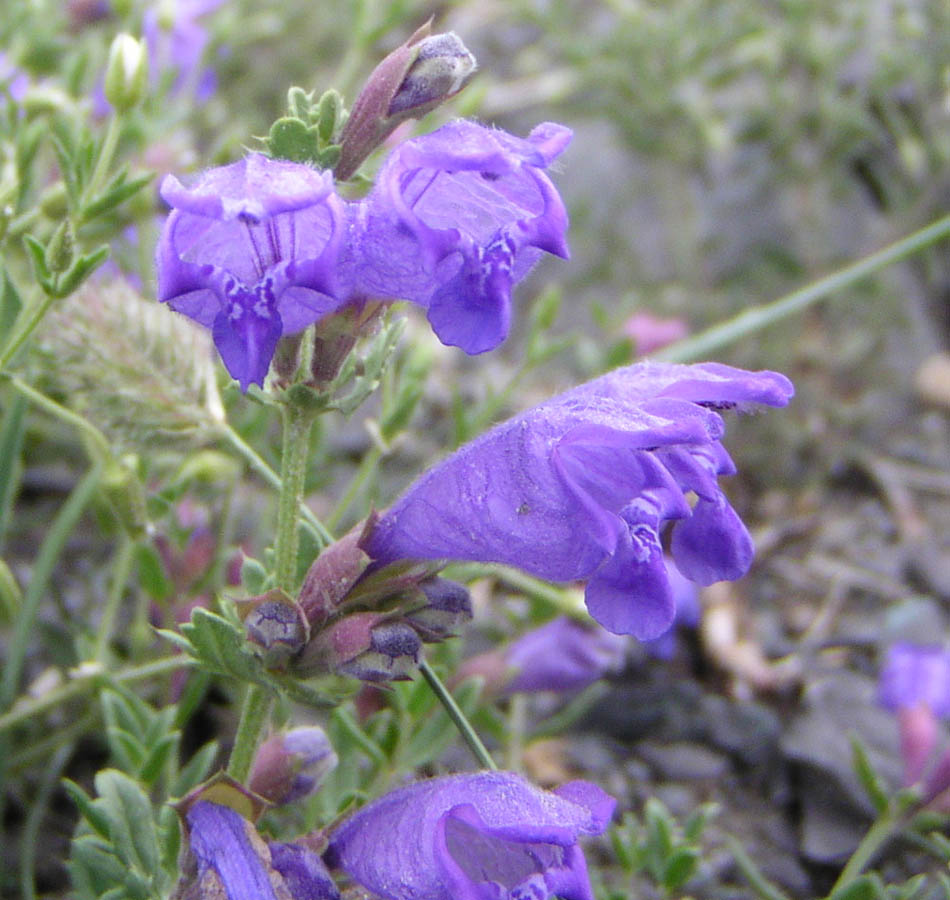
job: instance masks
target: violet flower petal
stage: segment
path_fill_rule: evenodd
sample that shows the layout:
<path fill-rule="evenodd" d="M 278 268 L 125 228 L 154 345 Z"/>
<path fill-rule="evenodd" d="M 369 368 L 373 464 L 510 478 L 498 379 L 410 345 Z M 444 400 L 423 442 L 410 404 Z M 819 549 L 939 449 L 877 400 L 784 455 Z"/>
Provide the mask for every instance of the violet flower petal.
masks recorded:
<path fill-rule="evenodd" d="M 473 354 L 491 350 L 507 337 L 510 321 L 510 296 L 513 285 L 523 278 L 544 251 L 566 258 L 567 213 L 553 184 L 543 171 L 570 141 L 570 130 L 552 123 L 544 123 L 523 139 L 461 119 L 431 133 L 405 142 L 392 151 L 380 171 L 374 192 L 350 210 L 351 246 L 346 263 L 353 293 L 413 301 L 427 310 L 431 324 L 441 340 Z"/>
<path fill-rule="evenodd" d="M 566 692 L 580 690 L 622 666 L 628 642 L 623 636 L 611 634 L 601 629 L 592 628 L 565 616 L 561 616 L 524 634 L 504 650 L 504 663 L 516 673 L 504 688 L 504 694 L 546 691 Z"/>
<path fill-rule="evenodd" d="M 593 617 L 611 631 L 650 640 L 671 626 L 676 611 L 659 540 L 663 529 L 673 522 L 672 555 L 682 573 L 699 584 L 742 577 L 752 561 L 752 544 L 747 530 L 718 487 L 717 475 L 735 472 L 731 459 L 719 443 L 725 424 L 714 408 L 750 407 L 754 404 L 785 405 L 794 391 L 788 379 L 774 372 L 748 372 L 716 364 L 684 366 L 642 362 L 608 374 L 561 395 L 493 428 L 426 473 L 381 517 L 363 545 L 377 567 L 403 559 L 454 559 L 504 563 L 557 582 L 588 578 L 587 603 Z M 691 492 L 698 498 L 692 507 L 685 496 Z"/>
<path fill-rule="evenodd" d="M 606 827 L 616 803 L 593 784 L 573 783 L 554 793 L 544 792 L 514 773 L 488 772 L 431 779 L 399 789 L 369 804 L 340 825 L 331 836 L 327 859 L 342 868 L 358 883 L 384 900 L 518 900 L 525 897 L 546 900 L 556 894 L 566 900 L 593 900 L 584 858 L 576 843 L 581 835 L 600 834 Z"/>
<path fill-rule="evenodd" d="M 894 712 L 924 704 L 939 718 L 950 718 L 950 651 L 943 647 L 934 645 L 920 645 L 902 642 L 890 647 L 880 674 L 878 699 L 882 706 Z"/>
<path fill-rule="evenodd" d="M 172 208 L 157 248 L 158 299 L 210 329 L 225 366 L 245 391 L 251 383 L 262 385 L 277 343 L 283 335 L 295 333 L 336 310 L 345 301 L 336 290 L 336 266 L 344 230 L 342 201 L 335 195 L 331 176 L 304 165 L 251 154 L 244 160 L 206 172 L 187 188 L 171 175 L 164 178 L 160 193 Z"/>

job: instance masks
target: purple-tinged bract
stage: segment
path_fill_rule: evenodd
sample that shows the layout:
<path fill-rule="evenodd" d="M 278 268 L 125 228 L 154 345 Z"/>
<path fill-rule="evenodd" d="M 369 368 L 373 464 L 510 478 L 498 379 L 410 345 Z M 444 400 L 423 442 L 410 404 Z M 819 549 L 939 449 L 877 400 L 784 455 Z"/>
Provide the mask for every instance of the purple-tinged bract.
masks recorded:
<path fill-rule="evenodd" d="M 250 154 L 244 160 L 205 172 L 187 188 L 169 174 L 161 185 L 161 196 L 173 208 L 164 225 L 157 252 L 158 298 L 211 330 L 216 346 L 229 372 L 246 392 L 250 384 L 262 385 L 279 338 L 300 331 L 340 306 L 335 289 L 336 266 L 342 234 L 343 204 L 334 191 L 332 177 L 301 164 Z"/>
<path fill-rule="evenodd" d="M 509 332 L 511 291 L 545 251 L 566 258 L 568 253 L 565 237 L 568 217 L 558 192 L 544 171 L 569 143 L 570 130 L 553 122 L 537 126 L 526 139 L 460 119 L 429 134 L 399 144 L 387 157 L 369 197 L 351 208 L 351 254 L 347 258 L 353 293 L 411 301 L 425 308 L 432 327 L 442 342 L 475 354 L 491 350 L 503 341 Z"/>
<path fill-rule="evenodd" d="M 894 712 L 911 709 L 924 704 L 937 718 L 950 718 L 950 651 L 941 646 L 898 643 L 890 647 L 880 675 L 878 698 L 882 706 Z"/>
<path fill-rule="evenodd" d="M 577 842 L 581 836 L 603 833 L 611 817 L 616 802 L 595 785 L 583 781 L 571 782 L 550 793 L 539 789 L 519 775 L 506 772 L 485 772 L 443 777 L 410 785 L 377 799 L 342 823 L 332 834 L 326 858 L 330 864 L 343 868 L 352 879 L 383 900 L 546 900 L 556 896 L 565 900 L 594 900 L 584 858 Z"/>
<path fill-rule="evenodd" d="M 717 484 L 717 476 L 736 471 L 720 441 L 725 425 L 716 410 L 758 404 L 785 406 L 794 391 L 790 382 L 779 373 L 746 371 L 711 363 L 690 366 L 642 362 L 615 371 L 550 400 L 488 431 L 424 475 L 383 515 L 362 545 L 377 565 L 405 559 L 456 559 L 509 564 L 554 582 L 587 579 L 586 602 L 591 615 L 611 632 L 652 639 L 670 627 L 676 612 L 659 534 L 668 522 L 675 521 L 671 542 L 672 556 L 680 572 L 699 585 L 740 578 L 748 570 L 754 552 L 749 534 Z"/>

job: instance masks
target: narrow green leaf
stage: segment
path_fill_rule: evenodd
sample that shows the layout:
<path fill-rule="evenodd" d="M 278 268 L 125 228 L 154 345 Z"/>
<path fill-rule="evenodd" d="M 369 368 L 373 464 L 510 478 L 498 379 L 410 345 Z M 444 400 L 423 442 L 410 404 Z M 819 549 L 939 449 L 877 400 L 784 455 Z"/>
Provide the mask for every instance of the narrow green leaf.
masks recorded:
<path fill-rule="evenodd" d="M 100 695 L 100 699 L 107 724 L 115 728 L 135 734 L 143 733 L 148 728 L 153 717 L 150 709 L 144 701 L 130 693 L 120 692 L 112 688 L 105 688 Z"/>
<path fill-rule="evenodd" d="M 164 572 L 164 568 L 157 550 L 151 545 L 144 542 L 138 542 L 135 551 L 139 583 L 142 588 L 153 600 L 162 601 L 172 597 L 174 590 L 174 585 Z"/>
<path fill-rule="evenodd" d="M 886 900 L 886 890 L 879 876 L 875 873 L 869 873 L 859 877 L 840 888 L 830 895 L 829 900 Z"/>
<path fill-rule="evenodd" d="M 181 770 L 173 781 L 170 790 L 170 798 L 181 798 L 206 778 L 212 767 L 218 754 L 219 746 L 217 741 L 210 741 L 198 750 Z"/>
<path fill-rule="evenodd" d="M 167 735 L 152 745 L 142 763 L 138 774 L 143 783 L 150 787 L 154 786 L 171 756 L 173 752 L 177 750 L 180 738 L 178 731 Z"/>
<path fill-rule="evenodd" d="M 135 781 L 118 770 L 106 768 L 95 775 L 95 785 L 100 797 L 100 802 L 109 816 L 112 840 L 121 859 L 144 874 L 150 874 L 158 870 L 159 854 L 155 824 L 151 805 L 147 797 Z"/>
<path fill-rule="evenodd" d="M 77 784 L 69 779 L 64 778 L 61 783 L 79 810 L 83 817 L 94 831 L 104 838 L 108 838 L 110 834 L 109 818 L 96 805 L 94 800 Z"/>
<path fill-rule="evenodd" d="M 5 560 L 0 557 L 0 626 L 8 626 L 14 621 L 22 606 L 23 596 L 19 584 Z"/>
<path fill-rule="evenodd" d="M 116 764 L 124 771 L 130 773 L 137 773 L 143 761 L 147 751 L 137 737 L 120 728 L 108 727 L 105 732 L 110 751 Z"/>
<path fill-rule="evenodd" d="M 17 318 L 22 308 L 22 300 L 15 286 L 4 270 L 0 282 L 0 335 L 6 335 L 10 333 Z"/>
<path fill-rule="evenodd" d="M 662 885 L 669 894 L 674 893 L 691 878 L 696 870 L 700 857 L 698 848 L 690 846 L 682 846 L 674 850 L 667 859 L 663 874 Z"/>
<path fill-rule="evenodd" d="M 72 881 L 79 894 L 91 898 L 100 898 L 111 888 L 124 883 L 128 870 L 126 866 L 102 843 L 87 836 L 81 836 L 73 841 L 69 866 Z"/>
<path fill-rule="evenodd" d="M 697 843 L 708 824 L 719 812 L 720 808 L 718 804 L 713 802 L 708 802 L 700 806 L 690 814 L 683 826 L 684 840 L 688 843 Z"/>
<path fill-rule="evenodd" d="M 23 240 L 31 260 L 37 279 L 42 283 L 47 283 L 51 275 L 46 264 L 46 254 L 44 245 L 38 240 L 30 234 L 25 234 Z"/>
<path fill-rule="evenodd" d="M 129 180 L 125 180 L 127 174 L 124 170 L 110 184 L 105 190 L 82 209 L 79 216 L 79 222 L 85 223 L 105 214 L 134 196 L 152 181 L 154 177 L 154 173 L 148 173 L 137 176 Z"/>
<path fill-rule="evenodd" d="M 889 795 L 886 783 L 874 770 L 868 756 L 867 751 L 863 743 L 857 735 L 851 734 L 852 759 L 854 770 L 877 812 L 882 813 L 889 807 Z"/>
<path fill-rule="evenodd" d="M 103 244 L 91 253 L 81 256 L 75 260 L 69 269 L 61 276 L 56 285 L 56 296 L 65 297 L 74 292 L 90 274 L 104 262 L 109 257 L 110 249 L 108 245 Z"/>

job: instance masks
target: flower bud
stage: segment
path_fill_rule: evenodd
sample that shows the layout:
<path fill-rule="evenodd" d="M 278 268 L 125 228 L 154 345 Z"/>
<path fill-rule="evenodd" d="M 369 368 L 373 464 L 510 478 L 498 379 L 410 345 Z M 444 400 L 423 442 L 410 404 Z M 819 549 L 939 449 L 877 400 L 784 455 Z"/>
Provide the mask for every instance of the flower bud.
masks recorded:
<path fill-rule="evenodd" d="M 296 728 L 270 737 L 258 748 L 250 775 L 249 786 L 250 790 L 277 805 L 290 803 L 316 792 L 326 775 L 336 767 L 338 759 L 324 731 L 316 726 Z"/>
<path fill-rule="evenodd" d="M 278 668 L 284 665 L 289 658 L 303 648 L 307 640 L 307 625 L 299 606 L 280 590 L 273 590 L 259 597 L 239 602 L 238 607 L 244 621 L 248 641 L 260 647 L 265 667 Z"/>
<path fill-rule="evenodd" d="M 419 44 L 416 58 L 389 104 L 388 112 L 390 116 L 402 115 L 418 117 L 458 92 L 476 68 L 476 61 L 459 36 L 452 32 L 425 37 Z"/>
<path fill-rule="evenodd" d="M 381 614 L 365 612 L 353 614 L 339 620 L 312 639 L 296 662 L 295 671 L 300 675 L 335 672 L 372 682 L 406 679 L 418 663 L 422 643 L 415 631 L 404 622 L 387 618 Z"/>
<path fill-rule="evenodd" d="M 298 604 L 311 628 L 315 629 L 326 622 L 361 576 L 370 562 L 370 558 L 359 546 L 366 527 L 370 527 L 374 517 L 370 517 L 365 526 L 351 531 L 338 541 L 325 548 L 310 567 L 306 575 L 298 597 Z"/>
<path fill-rule="evenodd" d="M 75 235 L 71 223 L 68 219 L 64 219 L 54 232 L 46 248 L 45 256 L 47 269 L 54 274 L 60 274 L 67 271 L 72 264 L 75 257 Z"/>
<path fill-rule="evenodd" d="M 387 56 L 372 72 L 354 104 L 340 138 L 342 150 L 335 172 L 338 181 L 350 178 L 374 149 L 405 119 L 422 117 L 459 91 L 476 67 L 475 58 L 454 33 L 430 36 L 430 26 L 427 22 L 403 44 Z"/>
<path fill-rule="evenodd" d="M 416 631 L 424 642 L 435 642 L 443 640 L 455 634 L 461 625 L 472 619 L 472 607 L 470 595 L 466 587 L 456 582 L 441 578 L 432 578 L 419 584 L 419 589 L 425 597 L 426 604 L 406 614 L 406 620 Z"/>
<path fill-rule="evenodd" d="M 113 40 L 109 54 L 104 82 L 104 93 L 109 103 L 120 113 L 130 110 L 140 102 L 145 93 L 148 68 L 145 44 L 126 33 L 121 33 Z"/>

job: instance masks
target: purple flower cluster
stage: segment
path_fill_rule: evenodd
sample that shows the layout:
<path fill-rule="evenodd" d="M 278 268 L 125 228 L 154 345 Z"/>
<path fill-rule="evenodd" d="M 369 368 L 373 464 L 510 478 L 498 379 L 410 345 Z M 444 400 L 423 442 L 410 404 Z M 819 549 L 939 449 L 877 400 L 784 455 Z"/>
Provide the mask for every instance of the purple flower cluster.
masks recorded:
<path fill-rule="evenodd" d="M 345 203 L 337 196 L 331 177 L 307 166 L 253 154 L 239 162 L 205 172 L 187 187 L 170 175 L 161 183 L 161 195 L 173 210 L 165 223 L 157 252 L 158 298 L 211 330 L 224 364 L 243 389 L 263 383 L 278 340 L 365 298 L 406 299 L 424 308 L 440 340 L 474 354 L 492 349 L 505 339 L 510 326 L 510 291 L 544 252 L 566 257 L 566 211 L 545 169 L 570 141 L 569 129 L 550 123 L 539 125 L 526 140 L 464 120 L 396 146 L 384 164 L 374 190 L 362 201 Z"/>
<path fill-rule="evenodd" d="M 368 804 L 332 830 L 323 860 L 304 843 L 265 843 L 250 822 L 230 807 L 202 800 L 193 804 L 185 815 L 189 851 L 177 896 L 215 897 L 230 900 L 287 900 L 292 897 L 314 900 L 339 900 L 340 894 L 327 867 L 343 870 L 349 878 L 381 900 L 547 900 L 556 896 L 565 900 L 593 900 L 585 859 L 578 843 L 579 838 L 604 832 L 613 814 L 616 802 L 593 783 L 574 781 L 551 792 L 540 790 L 516 773 L 482 772 L 425 780 L 394 791 Z"/>
<path fill-rule="evenodd" d="M 402 560 L 467 560 L 508 564 L 551 581 L 587 580 L 586 601 L 591 615 L 609 631 L 649 640 L 663 634 L 674 621 L 676 604 L 662 548 L 661 533 L 672 522 L 671 553 L 677 569 L 688 579 L 702 585 L 742 577 L 750 566 L 754 550 L 748 532 L 719 487 L 716 477 L 736 471 L 720 441 L 725 425 L 717 410 L 761 404 L 783 407 L 794 391 L 786 377 L 772 372 L 748 372 L 718 364 L 681 365 L 642 363 L 618 370 L 566 392 L 490 430 L 426 473 L 378 521 L 361 545 L 378 567 Z"/>

